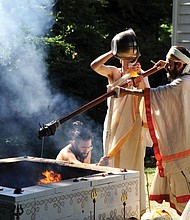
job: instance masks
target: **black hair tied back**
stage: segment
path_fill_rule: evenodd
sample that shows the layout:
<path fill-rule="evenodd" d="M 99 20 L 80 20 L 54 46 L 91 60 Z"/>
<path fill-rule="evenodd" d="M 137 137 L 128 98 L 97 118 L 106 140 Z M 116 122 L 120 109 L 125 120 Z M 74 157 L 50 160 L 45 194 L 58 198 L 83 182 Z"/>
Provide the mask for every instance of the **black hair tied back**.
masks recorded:
<path fill-rule="evenodd" d="M 72 136 L 75 141 L 79 139 L 87 140 L 92 139 L 93 139 L 93 136 L 90 130 L 87 129 L 81 121 L 75 121 L 73 124 L 74 129 L 72 133 Z"/>
<path fill-rule="evenodd" d="M 84 129 L 84 124 L 80 121 L 75 121 L 74 123 L 73 121 L 73 126 L 75 131 L 78 130 L 82 129 L 83 127 Z"/>

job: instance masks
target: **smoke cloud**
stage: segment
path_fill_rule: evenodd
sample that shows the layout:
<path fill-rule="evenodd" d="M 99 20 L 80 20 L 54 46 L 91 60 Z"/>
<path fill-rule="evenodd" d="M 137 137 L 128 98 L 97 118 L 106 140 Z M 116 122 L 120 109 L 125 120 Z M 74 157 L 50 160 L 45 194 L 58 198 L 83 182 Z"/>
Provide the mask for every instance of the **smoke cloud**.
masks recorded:
<path fill-rule="evenodd" d="M 82 102 L 75 99 L 65 97 L 64 94 L 56 94 L 52 92 L 50 85 L 47 79 L 47 65 L 45 61 L 47 55 L 45 47 L 40 42 L 40 40 L 49 30 L 52 26 L 54 22 L 52 14 L 53 0 L 4 0 L 0 2 L 0 127 L 1 131 L 0 138 L 0 157 L 5 157 L 15 155 L 22 156 L 23 154 L 30 155 L 39 156 L 41 149 L 41 141 L 37 139 L 37 134 L 39 127 L 38 123 L 47 123 L 58 118 L 81 106 Z M 60 146 L 67 142 L 65 133 L 67 134 L 71 122 L 67 122 L 62 129 L 58 128 L 55 136 L 45 140 L 44 153 L 45 157 L 46 152 L 53 149 L 48 149 L 52 143 L 58 148 L 53 150 L 58 153 Z M 98 132 L 97 136 L 101 137 L 101 126 L 94 122 L 86 116 L 80 116 L 79 119 L 88 124 L 89 128 Z M 54 157 L 54 151 L 51 156 Z M 101 145 L 101 141 L 97 145 Z M 35 43 L 37 39 L 39 42 Z"/>

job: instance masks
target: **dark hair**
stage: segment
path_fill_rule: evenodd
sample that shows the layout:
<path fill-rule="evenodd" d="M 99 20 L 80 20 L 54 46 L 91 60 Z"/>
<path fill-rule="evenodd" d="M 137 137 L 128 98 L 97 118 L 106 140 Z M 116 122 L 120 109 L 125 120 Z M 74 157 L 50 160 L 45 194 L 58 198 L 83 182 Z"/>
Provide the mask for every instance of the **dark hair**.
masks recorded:
<path fill-rule="evenodd" d="M 190 58 L 190 52 L 185 48 L 181 46 L 177 46 L 176 48 L 185 55 Z"/>
<path fill-rule="evenodd" d="M 176 46 L 176 47 L 178 50 L 189 58 L 190 58 L 190 53 L 185 47 L 181 46 Z M 175 56 L 176 55 L 171 55 L 171 57 L 172 57 L 176 60 L 173 62 L 177 63 L 180 62 L 180 59 Z M 187 64 L 183 64 L 183 68 L 182 71 L 183 71 Z M 181 73 L 180 74 L 181 76 Z"/>
<path fill-rule="evenodd" d="M 86 141 L 91 139 L 92 140 L 93 140 L 93 136 L 90 130 L 85 127 L 83 123 L 79 121 L 75 121 L 73 124 L 74 129 L 71 134 L 72 134 L 72 138 L 73 136 L 72 140 L 76 142 L 79 140 L 81 140 L 81 139 Z"/>

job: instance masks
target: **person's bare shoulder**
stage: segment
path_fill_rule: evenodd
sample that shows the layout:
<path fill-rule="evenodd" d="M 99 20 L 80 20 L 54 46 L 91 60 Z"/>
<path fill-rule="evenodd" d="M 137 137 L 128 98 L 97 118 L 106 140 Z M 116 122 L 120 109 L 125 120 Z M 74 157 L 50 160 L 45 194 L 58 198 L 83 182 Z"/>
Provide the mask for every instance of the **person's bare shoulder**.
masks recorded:
<path fill-rule="evenodd" d="M 70 144 L 61 149 L 56 158 L 56 160 L 64 160 L 68 161 L 68 157 L 71 152 L 70 148 Z"/>

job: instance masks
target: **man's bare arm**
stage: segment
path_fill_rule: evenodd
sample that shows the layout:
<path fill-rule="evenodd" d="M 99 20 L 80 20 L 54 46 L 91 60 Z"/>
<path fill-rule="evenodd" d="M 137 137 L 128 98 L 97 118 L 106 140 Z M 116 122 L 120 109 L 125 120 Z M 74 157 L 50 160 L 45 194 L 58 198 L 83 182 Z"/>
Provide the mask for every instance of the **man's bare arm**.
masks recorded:
<path fill-rule="evenodd" d="M 108 66 L 104 65 L 109 59 L 113 57 L 113 55 L 111 51 L 108 52 L 100 56 L 93 61 L 90 65 L 93 70 L 101 75 L 105 76 L 109 78 L 110 77 L 112 77 L 112 71 L 111 66 Z"/>

